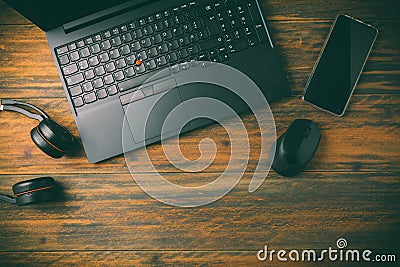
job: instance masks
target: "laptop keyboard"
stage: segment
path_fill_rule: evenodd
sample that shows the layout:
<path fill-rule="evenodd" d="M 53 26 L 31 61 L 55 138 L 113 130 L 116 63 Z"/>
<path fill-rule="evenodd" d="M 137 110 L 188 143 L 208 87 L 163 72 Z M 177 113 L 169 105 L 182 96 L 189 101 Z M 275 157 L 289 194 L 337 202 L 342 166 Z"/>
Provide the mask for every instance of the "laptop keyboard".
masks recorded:
<path fill-rule="evenodd" d="M 224 62 L 229 61 L 231 55 L 269 41 L 256 1 L 240 1 L 226 0 L 224 1 L 192 1 L 174 8 L 161 11 L 98 33 L 57 48 L 55 50 L 67 86 L 75 108 L 79 108 L 139 86 L 147 80 L 148 74 L 153 73 L 170 66 L 173 71 L 179 71 L 180 66 L 187 66 L 186 62 L 201 61 Z"/>

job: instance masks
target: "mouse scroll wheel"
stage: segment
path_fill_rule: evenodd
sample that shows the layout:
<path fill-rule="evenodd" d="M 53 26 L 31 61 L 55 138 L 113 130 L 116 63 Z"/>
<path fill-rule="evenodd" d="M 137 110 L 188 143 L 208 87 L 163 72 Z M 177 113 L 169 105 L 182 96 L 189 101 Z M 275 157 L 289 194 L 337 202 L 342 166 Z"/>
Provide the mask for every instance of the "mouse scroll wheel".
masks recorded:
<path fill-rule="evenodd" d="M 311 131 L 311 128 L 309 127 L 307 128 L 306 129 L 304 135 L 305 138 L 308 138 Z"/>

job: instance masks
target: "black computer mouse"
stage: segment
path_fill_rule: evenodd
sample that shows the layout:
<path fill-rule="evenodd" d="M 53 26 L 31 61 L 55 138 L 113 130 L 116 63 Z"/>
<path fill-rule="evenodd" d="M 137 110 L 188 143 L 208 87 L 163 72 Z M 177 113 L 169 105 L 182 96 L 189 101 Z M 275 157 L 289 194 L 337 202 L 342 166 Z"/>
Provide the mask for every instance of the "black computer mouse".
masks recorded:
<path fill-rule="evenodd" d="M 317 126 L 313 121 L 304 119 L 298 119 L 293 121 L 287 130 L 276 142 L 276 149 L 272 168 L 278 173 L 284 176 L 290 177 L 296 175 L 303 170 L 312 158 L 316 151 L 320 141 L 321 135 L 320 131 Z"/>

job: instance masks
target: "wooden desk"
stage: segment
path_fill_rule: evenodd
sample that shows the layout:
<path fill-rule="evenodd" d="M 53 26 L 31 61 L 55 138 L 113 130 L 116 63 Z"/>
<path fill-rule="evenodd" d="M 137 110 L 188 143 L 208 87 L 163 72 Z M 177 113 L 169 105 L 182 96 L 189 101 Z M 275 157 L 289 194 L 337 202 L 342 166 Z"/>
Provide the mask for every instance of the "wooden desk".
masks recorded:
<path fill-rule="evenodd" d="M 398 253 L 399 246 L 400 200 L 399 196 L 400 176 L 400 95 L 400 5 L 398 1 L 313 1 L 289 1 L 265 0 L 263 4 L 275 41 L 281 52 L 293 91 L 293 97 L 271 105 L 276 121 L 277 135 L 281 134 L 295 118 L 310 118 L 318 123 L 322 131 L 321 145 L 314 159 L 300 176 L 293 178 L 284 178 L 271 171 L 261 188 L 252 195 L 246 190 L 257 161 L 260 142 L 256 123 L 250 115 L 242 117 L 249 131 L 253 131 L 251 158 L 245 175 L 233 191 L 215 203 L 199 208 L 178 208 L 165 205 L 146 195 L 134 182 L 128 171 L 123 155 L 94 166 L 88 164 L 82 149 L 59 160 L 50 159 L 37 149 L 29 137 L 29 131 L 37 123 L 18 114 L 0 112 L 0 192 L 11 193 L 11 186 L 21 180 L 43 176 L 53 176 L 65 188 L 66 202 L 21 207 L 0 203 L 0 266 L 9 266 L 14 264 L 35 265 L 142 265 L 206 265 L 211 264 L 248 265 L 259 264 L 255 253 L 266 245 L 271 249 L 322 249 L 336 246 L 336 239 L 346 237 L 350 248 L 384 249 Z M 43 32 L 0 1 L 0 98 L 12 98 L 30 102 L 42 108 L 56 120 L 78 135 L 77 131 Z M 328 115 L 300 101 L 300 96 L 335 16 L 341 12 L 371 23 L 381 31 L 362 75 L 347 112 L 343 119 Z M 159 144 L 150 148 L 155 167 L 168 178 L 184 185 L 195 185 L 202 181 L 215 179 L 225 167 L 229 158 L 229 144 L 221 127 L 211 126 L 184 136 L 182 140 L 185 151 L 196 151 L 198 141 L 212 133 L 219 150 L 217 160 L 200 176 L 176 172 L 162 156 Z M 138 155 L 138 168 L 146 169 Z M 189 157 L 196 158 L 199 152 L 192 152 Z"/>

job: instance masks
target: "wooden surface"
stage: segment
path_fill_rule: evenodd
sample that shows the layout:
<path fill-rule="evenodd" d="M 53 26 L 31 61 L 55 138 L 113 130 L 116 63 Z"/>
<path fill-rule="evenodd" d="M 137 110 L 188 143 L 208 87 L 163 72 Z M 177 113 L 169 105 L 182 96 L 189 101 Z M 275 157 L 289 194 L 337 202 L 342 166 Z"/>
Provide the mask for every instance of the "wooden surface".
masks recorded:
<path fill-rule="evenodd" d="M 28 136 L 35 122 L 17 114 L 0 113 L 0 193 L 11 193 L 11 186 L 19 181 L 40 176 L 52 176 L 61 183 L 65 193 L 65 201 L 26 207 L 18 207 L 4 203 L 0 203 L 0 266 L 25 265 L 123 265 L 127 266 L 196 265 L 265 265 L 257 261 L 256 252 L 267 245 L 273 249 L 322 249 L 335 246 L 337 238 L 346 237 L 350 248 L 384 249 L 399 256 L 400 196 L 400 129 L 400 1 L 318 1 L 314 0 L 296 1 L 264 0 L 263 5 L 276 45 L 280 48 L 294 96 L 271 105 L 279 136 L 295 118 L 309 118 L 317 122 L 322 130 L 321 144 L 313 160 L 302 174 L 294 178 L 284 178 L 271 171 L 261 188 L 250 195 L 248 185 L 259 155 L 259 131 L 253 117 L 249 115 L 242 116 L 251 137 L 251 157 L 245 175 L 232 192 L 216 202 L 200 208 L 178 208 L 165 205 L 149 197 L 135 184 L 126 167 L 124 157 L 120 156 L 96 165 L 89 165 L 81 149 L 59 160 L 50 159 L 37 149 Z M 11 98 L 27 101 L 42 108 L 56 120 L 78 135 L 73 119 L 43 32 L 0 1 L 0 98 Z M 345 116 L 341 118 L 328 115 L 300 101 L 300 95 L 309 76 L 334 18 L 339 13 L 351 15 L 374 25 L 380 32 Z M 198 157 L 197 142 L 211 134 L 217 144 L 218 154 L 212 166 L 202 173 L 194 175 L 178 172 L 168 164 L 159 145 L 154 145 L 149 148 L 154 165 L 166 178 L 179 184 L 194 186 L 215 179 L 224 169 L 229 159 L 229 143 L 223 128 L 214 125 L 185 135 L 180 142 L 189 159 Z M 137 151 L 137 168 L 145 172 L 149 171 L 143 160 L 144 150 Z M 310 264 L 296 263 L 300 266 Z"/>

